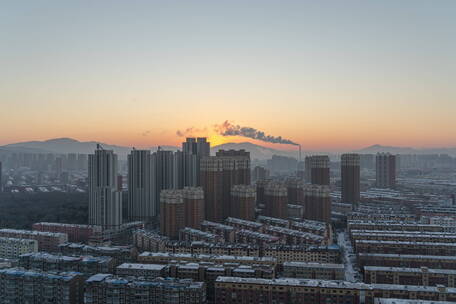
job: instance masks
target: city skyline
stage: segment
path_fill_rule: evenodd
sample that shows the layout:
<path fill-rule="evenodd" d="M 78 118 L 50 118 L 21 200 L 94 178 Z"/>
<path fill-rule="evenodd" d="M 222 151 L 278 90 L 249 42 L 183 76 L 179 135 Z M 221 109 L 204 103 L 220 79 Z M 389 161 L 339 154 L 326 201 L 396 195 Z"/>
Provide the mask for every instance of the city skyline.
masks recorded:
<path fill-rule="evenodd" d="M 454 29 L 456 22 L 452 15 L 456 8 L 455 1 L 441 1 L 437 4 L 424 1 L 346 1 L 329 5 L 313 2 L 234 1 L 224 2 L 195 1 L 184 3 L 137 1 L 128 4 L 120 1 L 63 3 L 47 1 L 25 5 L 15 2 L 2 4 L 0 23 L 5 43 L 0 50 L 0 99 L 4 110 L 0 113 L 0 128 L 9 131 L 0 133 L 0 145 L 22 141 L 67 137 L 142 148 L 159 145 L 179 145 L 188 136 L 206 136 L 213 146 L 227 142 L 252 142 L 270 147 L 293 148 L 264 143 L 242 137 L 220 136 L 213 127 L 228 121 L 289 139 L 309 150 L 330 151 L 355 149 L 377 144 L 392 146 L 431 147 L 455 147 L 456 138 L 454 114 L 456 91 L 450 80 L 456 77 Z"/>

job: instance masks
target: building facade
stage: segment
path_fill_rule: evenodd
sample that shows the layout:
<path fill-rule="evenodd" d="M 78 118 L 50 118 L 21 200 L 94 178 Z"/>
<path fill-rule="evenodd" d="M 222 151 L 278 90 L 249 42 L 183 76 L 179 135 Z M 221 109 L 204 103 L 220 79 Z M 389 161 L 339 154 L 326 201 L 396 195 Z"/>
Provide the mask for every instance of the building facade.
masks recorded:
<path fill-rule="evenodd" d="M 305 168 L 306 172 L 305 174 L 307 181 L 313 184 L 318 185 L 330 185 L 330 178 L 329 157 L 326 155 L 313 155 L 305 157 Z"/>
<path fill-rule="evenodd" d="M 156 208 L 154 199 L 155 189 L 155 179 L 153 174 L 155 169 L 150 150 L 135 150 L 134 148 L 128 156 L 128 217 L 129 221 L 138 221 L 151 222 L 156 215 L 157 208 Z"/>
<path fill-rule="evenodd" d="M 173 239 L 177 239 L 179 236 L 179 230 L 185 227 L 185 208 L 183 196 L 182 191 L 178 190 L 162 190 L 160 197 L 160 230 L 161 234 Z"/>
<path fill-rule="evenodd" d="M 204 191 L 205 203 L 205 209 L 206 219 L 211 221 L 220 222 L 229 216 L 230 212 L 231 188 L 235 185 L 250 185 L 250 153 L 243 150 L 236 151 L 232 150 L 227 151 L 221 150 L 216 153 L 216 156 L 202 157 L 201 162 L 200 175 L 201 185 Z"/>
<path fill-rule="evenodd" d="M 176 303 L 190 303 L 188 304 L 206 303 L 206 297 L 205 284 L 201 282 L 194 282 L 191 280 L 169 279 L 157 278 L 148 280 L 144 279 L 136 279 L 129 277 L 121 277 L 110 274 L 97 274 L 86 280 L 85 287 L 84 304 L 90 304 L 129 303 L 138 303 L 138 299 L 141 299 L 142 303 L 155 303 L 159 304 Z"/>
<path fill-rule="evenodd" d="M 256 189 L 254 186 L 246 185 L 234 185 L 231 190 L 231 205 L 230 216 L 247 220 L 255 220 L 256 194 Z"/>
<path fill-rule="evenodd" d="M 89 155 L 89 173 L 88 177 L 89 191 L 89 224 L 101 226 L 104 229 L 117 229 L 122 223 L 122 199 L 121 192 L 119 192 L 117 182 L 118 170 L 117 155 L 111 150 L 103 150 L 99 144 L 94 154 Z"/>
<path fill-rule="evenodd" d="M 357 204 L 360 200 L 360 158 L 358 154 L 343 154 L 341 157 L 341 171 L 342 203 L 348 203 Z"/>
<path fill-rule="evenodd" d="M 284 219 L 288 218 L 288 191 L 285 185 L 281 183 L 277 182 L 271 182 L 266 185 L 264 192 L 265 206 L 265 213 L 267 216 Z"/>
<path fill-rule="evenodd" d="M 378 153 L 376 156 L 376 186 L 379 188 L 394 188 L 396 185 L 396 156 L 389 153 Z"/>
<path fill-rule="evenodd" d="M 84 287 L 82 275 L 74 272 L 46 272 L 26 270 L 19 268 L 11 268 L 7 269 L 0 269 L 0 303 L 47 303 L 70 304 L 78 304 L 83 303 L 84 293 Z"/>
<path fill-rule="evenodd" d="M 306 185 L 304 189 L 304 218 L 306 219 L 319 221 L 330 222 L 331 220 L 331 203 L 330 190 L 329 186 L 321 185 Z"/>
<path fill-rule="evenodd" d="M 5 259 L 17 259 L 21 255 L 27 253 L 34 252 L 38 252 L 38 243 L 36 240 L 28 239 L 11 238 L 5 237 L 0 237 L 0 258 Z"/>

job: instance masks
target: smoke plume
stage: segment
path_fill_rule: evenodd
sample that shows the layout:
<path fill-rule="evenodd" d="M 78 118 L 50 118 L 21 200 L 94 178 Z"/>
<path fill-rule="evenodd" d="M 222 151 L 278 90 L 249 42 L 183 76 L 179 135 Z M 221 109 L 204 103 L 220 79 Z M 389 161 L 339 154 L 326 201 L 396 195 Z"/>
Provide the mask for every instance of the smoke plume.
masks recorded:
<path fill-rule="evenodd" d="M 184 130 L 178 130 L 176 131 L 176 135 L 180 137 L 191 136 L 192 136 L 195 134 L 203 133 L 207 132 L 207 128 L 199 129 L 200 128 L 190 127 Z"/>
<path fill-rule="evenodd" d="M 229 122 L 230 121 L 226 121 L 219 125 L 215 125 L 215 131 L 219 134 L 223 136 L 241 136 L 258 140 L 271 143 L 284 144 L 288 144 L 298 146 L 300 145 L 288 139 L 283 138 L 280 136 L 274 136 L 265 134 L 264 132 L 251 127 L 244 127 L 239 125 L 235 125 Z"/>

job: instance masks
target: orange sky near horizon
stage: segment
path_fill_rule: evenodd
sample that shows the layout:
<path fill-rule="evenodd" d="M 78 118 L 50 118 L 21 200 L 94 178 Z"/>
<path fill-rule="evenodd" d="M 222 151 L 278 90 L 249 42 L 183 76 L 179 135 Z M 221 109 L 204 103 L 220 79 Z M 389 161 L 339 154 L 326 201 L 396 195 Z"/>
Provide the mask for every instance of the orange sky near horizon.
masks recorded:
<path fill-rule="evenodd" d="M 19 136 L 11 133 L 7 136 L 1 135 L 0 144 L 6 144 L 34 140 L 44 140 L 63 137 L 69 137 L 81 141 L 97 141 L 112 144 L 142 148 L 148 148 L 153 146 L 162 145 L 180 146 L 186 137 L 207 137 L 212 146 L 232 142 L 236 143 L 248 142 L 276 149 L 289 150 L 297 150 L 296 146 L 284 144 L 276 144 L 239 136 L 223 136 L 218 134 L 210 127 L 214 124 L 208 124 L 208 126 L 194 127 L 197 131 L 183 132 L 182 136 L 176 135 L 177 129 L 170 129 L 149 127 L 148 129 L 129 126 L 108 127 L 100 128 L 94 132 L 89 128 L 83 129 L 71 128 L 67 131 L 58 127 L 47 130 L 39 126 L 31 130 L 25 127 L 18 130 L 25 132 Z M 262 129 L 265 133 L 289 139 L 302 145 L 302 151 L 346 151 L 360 149 L 375 144 L 392 146 L 426 148 L 439 147 L 456 147 L 455 141 L 451 140 L 447 141 L 444 135 L 436 136 L 431 127 L 427 130 L 419 130 L 404 126 L 401 132 L 394 133 L 394 128 L 383 130 L 372 130 L 367 127 L 363 130 L 360 126 L 351 132 L 351 126 L 341 125 L 337 133 L 337 126 L 330 126 L 326 129 L 315 129 L 307 128 L 303 131 L 288 130 L 283 126 L 278 128 L 277 132 Z M 421 131 L 417 135 L 415 131 Z M 183 127 L 180 131 L 186 130 Z"/>

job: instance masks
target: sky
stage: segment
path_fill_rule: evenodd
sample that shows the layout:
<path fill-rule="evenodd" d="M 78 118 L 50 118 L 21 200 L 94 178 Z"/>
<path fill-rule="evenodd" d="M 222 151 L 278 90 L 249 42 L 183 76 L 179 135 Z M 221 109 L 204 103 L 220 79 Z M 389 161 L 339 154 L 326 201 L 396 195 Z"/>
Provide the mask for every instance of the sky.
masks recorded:
<path fill-rule="evenodd" d="M 455 147 L 456 140 L 456 0 L 429 1 L 419 0 L 299 1 L 239 0 L 221 1 L 123 1 L 118 0 L 82 1 L 49 0 L 31 1 L 0 1 L 0 144 L 63 137 L 140 147 L 159 145 L 177 145 L 187 136 L 208 136 L 213 144 L 244 141 L 261 142 L 236 136 L 221 136 L 214 127 L 228 121 L 237 125 L 255 128 L 273 136 L 280 136 L 300 144 L 307 150 L 331 150 L 360 148 L 374 144 L 421 147 Z M 287 148 L 288 145 L 266 144 L 271 147 Z"/>

